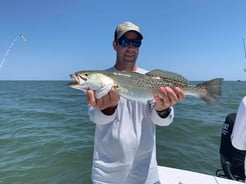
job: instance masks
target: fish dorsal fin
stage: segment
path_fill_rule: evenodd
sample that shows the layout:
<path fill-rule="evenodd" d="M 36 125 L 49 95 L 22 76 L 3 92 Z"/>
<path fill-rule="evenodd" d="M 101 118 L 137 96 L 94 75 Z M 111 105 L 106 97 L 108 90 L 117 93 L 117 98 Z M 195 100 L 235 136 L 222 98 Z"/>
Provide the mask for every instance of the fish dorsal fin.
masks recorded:
<path fill-rule="evenodd" d="M 179 74 L 173 72 L 167 71 L 156 69 L 154 70 L 153 70 L 145 74 L 146 75 L 151 77 L 158 78 L 162 79 L 168 82 L 173 82 L 171 83 L 179 82 L 179 83 L 181 82 L 184 86 L 187 85 L 188 85 L 188 80 L 186 78 Z"/>

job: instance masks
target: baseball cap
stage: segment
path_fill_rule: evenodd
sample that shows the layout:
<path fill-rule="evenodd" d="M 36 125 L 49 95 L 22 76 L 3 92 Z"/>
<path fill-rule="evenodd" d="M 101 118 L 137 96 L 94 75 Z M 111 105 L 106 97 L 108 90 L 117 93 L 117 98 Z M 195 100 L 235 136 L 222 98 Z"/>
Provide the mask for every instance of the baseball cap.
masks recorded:
<path fill-rule="evenodd" d="M 142 36 L 140 28 L 136 25 L 130 22 L 125 22 L 123 23 L 118 25 L 115 30 L 114 36 L 114 40 L 116 40 L 122 37 L 126 32 L 130 31 L 134 31 L 139 34 L 140 39 L 143 39 L 143 36 Z"/>

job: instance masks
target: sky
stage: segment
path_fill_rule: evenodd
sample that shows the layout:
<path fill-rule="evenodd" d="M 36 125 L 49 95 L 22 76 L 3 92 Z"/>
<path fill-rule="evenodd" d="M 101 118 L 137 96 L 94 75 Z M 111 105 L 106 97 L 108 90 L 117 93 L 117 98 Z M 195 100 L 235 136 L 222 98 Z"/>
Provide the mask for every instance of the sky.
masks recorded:
<path fill-rule="evenodd" d="M 126 21 L 130 21 L 138 25 L 141 29 L 144 37 L 137 63 L 139 67 L 149 70 L 160 69 L 179 73 L 191 81 L 202 80 L 209 80 L 213 78 L 221 77 L 227 80 L 246 80 L 246 73 L 244 69 L 246 65 L 246 58 L 243 45 L 243 38 L 246 38 L 246 0 L 154 0 L 150 1 L 136 0 L 126 0 L 122 1 L 110 0 L 15 0 L 0 0 L 0 60 L 2 61 L 13 40 L 21 34 L 25 36 L 26 42 L 18 38 L 8 54 L 4 63 L 0 70 L 0 80 L 70 80 L 69 74 L 81 70 L 103 70 L 115 65 L 115 52 L 112 45 L 114 31 L 117 25 Z"/>

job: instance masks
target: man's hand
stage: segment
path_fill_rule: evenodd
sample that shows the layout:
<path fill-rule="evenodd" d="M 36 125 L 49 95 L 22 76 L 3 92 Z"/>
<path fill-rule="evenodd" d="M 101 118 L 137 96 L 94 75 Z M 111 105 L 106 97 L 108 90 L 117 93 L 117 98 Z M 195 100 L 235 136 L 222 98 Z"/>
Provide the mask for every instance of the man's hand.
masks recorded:
<path fill-rule="evenodd" d="M 112 87 L 112 88 L 107 95 L 103 96 L 102 98 L 98 99 L 95 98 L 94 91 L 89 89 L 88 91 L 87 89 L 87 100 L 90 105 L 101 110 L 104 114 L 108 115 L 112 115 L 114 112 L 118 104 L 120 97 L 116 91 L 115 88 Z"/>
<path fill-rule="evenodd" d="M 155 107 L 156 110 L 158 111 L 162 111 L 174 105 L 180 101 L 184 100 L 185 98 L 184 92 L 180 89 L 181 88 L 176 87 L 172 89 L 169 87 L 160 87 L 158 91 L 158 93 L 154 94 L 154 98 L 156 102 Z"/>

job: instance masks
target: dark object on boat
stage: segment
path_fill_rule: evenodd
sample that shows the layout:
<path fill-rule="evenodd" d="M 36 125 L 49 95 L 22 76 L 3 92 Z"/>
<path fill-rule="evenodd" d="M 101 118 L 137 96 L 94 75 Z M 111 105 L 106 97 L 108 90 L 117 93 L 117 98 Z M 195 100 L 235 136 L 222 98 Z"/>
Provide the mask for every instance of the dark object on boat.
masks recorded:
<path fill-rule="evenodd" d="M 222 127 L 221 137 L 220 152 L 220 157 L 222 169 L 224 173 L 225 174 L 219 174 L 219 171 L 221 171 L 221 170 L 217 170 L 216 174 L 217 176 L 227 178 L 232 180 L 243 181 L 245 180 L 244 163 L 244 162 L 246 151 L 239 150 L 233 147 L 231 140 L 231 136 L 233 129 L 234 124 L 236 117 L 236 113 L 232 113 L 228 115 L 227 116 L 224 123 Z"/>

